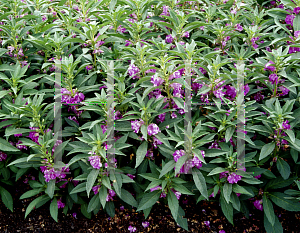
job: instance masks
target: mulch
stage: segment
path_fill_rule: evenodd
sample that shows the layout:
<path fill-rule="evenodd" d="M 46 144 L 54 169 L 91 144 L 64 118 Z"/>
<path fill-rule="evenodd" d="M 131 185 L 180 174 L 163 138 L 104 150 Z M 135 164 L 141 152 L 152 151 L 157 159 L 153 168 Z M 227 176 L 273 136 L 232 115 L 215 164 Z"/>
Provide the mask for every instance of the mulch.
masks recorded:
<path fill-rule="evenodd" d="M 129 232 L 128 227 L 131 225 L 136 227 L 136 233 L 141 232 L 166 232 L 170 233 L 175 232 L 188 232 L 176 224 L 167 205 L 162 202 L 158 203 L 153 207 L 149 216 L 145 221 L 143 212 L 138 213 L 127 209 L 120 210 L 121 203 L 115 200 L 116 212 L 115 218 L 110 218 L 101 208 L 96 216 L 92 214 L 92 218 L 88 219 L 81 214 L 80 205 L 74 205 L 72 211 L 65 216 L 59 208 L 58 223 L 53 220 L 50 214 L 49 207 L 49 202 L 37 209 L 34 209 L 24 220 L 26 208 L 35 197 L 19 200 L 19 197 L 28 190 L 31 189 L 29 184 L 24 184 L 21 179 L 17 181 L 16 192 L 12 194 L 14 199 L 14 210 L 13 214 L 0 200 L 0 213 L 1 217 L 0 226 L 0 232 L 20 232 L 24 233 L 29 232 L 73 232 L 112 232 L 114 233 Z M 241 213 L 234 215 L 234 227 L 229 223 L 222 213 L 221 209 L 218 202 L 211 202 L 202 201 L 197 204 L 195 200 L 191 197 L 183 195 L 180 199 L 180 204 L 185 212 L 185 216 L 188 220 L 189 232 L 194 232 L 217 233 L 222 229 L 227 233 L 265 232 L 263 224 L 263 212 L 255 209 L 250 210 L 249 220 L 245 217 Z M 275 212 L 283 226 L 284 232 L 295 233 L 300 233 L 300 212 L 288 212 L 274 205 Z M 150 223 L 149 227 L 145 228 L 141 224 L 146 221 Z M 72 215 L 73 211 L 77 213 L 76 220 Z M 208 220 L 209 226 L 206 225 Z"/>

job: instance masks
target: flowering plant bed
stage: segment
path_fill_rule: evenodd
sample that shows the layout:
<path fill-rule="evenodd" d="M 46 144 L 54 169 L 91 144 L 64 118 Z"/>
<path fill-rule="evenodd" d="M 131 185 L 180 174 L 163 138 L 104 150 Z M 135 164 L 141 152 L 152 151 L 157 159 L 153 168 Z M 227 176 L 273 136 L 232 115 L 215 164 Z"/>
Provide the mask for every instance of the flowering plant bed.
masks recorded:
<path fill-rule="evenodd" d="M 175 222 L 185 230 L 190 230 L 186 215 L 180 200 L 187 195 L 197 203 L 215 200 L 229 223 L 234 224 L 234 215 L 241 214 L 248 218 L 254 208 L 261 212 L 264 227 L 267 232 L 283 232 L 283 227 L 273 208 L 281 208 L 290 212 L 298 212 L 300 208 L 299 154 L 300 150 L 300 2 L 287 0 L 273 1 L 264 7 L 251 0 L 239 1 L 199 1 L 85 0 L 39 1 L 19 0 L 11 1 L 1 0 L 0 33 L 0 161 L 1 177 L 0 192 L 2 200 L 6 207 L 13 212 L 13 198 L 8 190 L 26 174 L 31 189 L 21 195 L 20 200 L 35 197 L 26 208 L 25 219 L 35 209 L 46 206 L 52 218 L 57 222 L 61 209 L 64 214 L 71 213 L 75 205 L 80 205 L 80 212 L 87 218 L 104 211 L 112 218 L 116 215 L 115 202 L 143 215 L 146 221 L 158 202 L 167 206 Z M 133 225 L 128 231 L 134 231 Z"/>

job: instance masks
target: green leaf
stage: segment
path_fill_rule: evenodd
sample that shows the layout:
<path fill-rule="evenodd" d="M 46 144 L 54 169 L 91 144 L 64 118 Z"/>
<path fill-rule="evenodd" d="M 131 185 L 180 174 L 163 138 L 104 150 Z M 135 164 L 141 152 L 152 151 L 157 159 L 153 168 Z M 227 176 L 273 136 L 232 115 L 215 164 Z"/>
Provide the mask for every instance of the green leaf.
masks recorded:
<path fill-rule="evenodd" d="M 87 212 L 87 208 L 88 204 L 86 203 L 84 204 L 82 204 L 80 210 L 81 208 L 81 212 L 86 218 L 91 219 L 91 213 L 89 213 Z"/>
<path fill-rule="evenodd" d="M 25 220 L 28 215 L 38 203 L 42 202 L 48 199 L 49 200 L 51 199 L 46 195 L 42 195 L 44 196 L 41 196 L 32 201 L 28 206 L 25 213 Z"/>
<path fill-rule="evenodd" d="M 290 174 L 291 173 L 289 164 L 285 161 L 283 159 L 279 158 L 277 161 L 276 165 L 281 175 L 285 180 L 289 178 Z"/>
<path fill-rule="evenodd" d="M 275 146 L 275 142 L 271 142 L 271 143 L 266 144 L 262 147 L 260 155 L 259 160 L 261 160 L 265 158 L 274 151 Z"/>
<path fill-rule="evenodd" d="M 177 191 L 183 194 L 188 195 L 195 195 L 195 194 L 189 191 L 185 186 L 181 184 L 179 185 L 175 183 L 172 183 L 172 187 Z"/>
<path fill-rule="evenodd" d="M 94 210 L 97 206 L 97 202 L 99 202 L 99 196 L 98 198 L 99 193 L 95 195 L 91 198 L 91 199 L 88 205 L 87 212 L 89 213 Z"/>
<path fill-rule="evenodd" d="M 99 170 L 97 169 L 93 169 L 89 174 L 87 178 L 86 187 L 86 189 L 88 197 L 89 197 L 90 192 L 92 188 L 93 187 L 96 180 L 98 176 L 99 172 Z"/>
<path fill-rule="evenodd" d="M 283 130 L 289 137 L 294 144 L 295 142 L 295 135 L 293 130 Z"/>
<path fill-rule="evenodd" d="M 135 168 L 136 168 L 141 164 L 144 159 L 147 152 L 148 144 L 147 140 L 146 142 L 145 140 L 138 148 L 136 154 L 136 163 Z"/>
<path fill-rule="evenodd" d="M 299 14 L 297 15 L 296 16 L 293 21 L 293 25 L 294 31 L 299 31 L 300 29 L 300 15 Z"/>
<path fill-rule="evenodd" d="M 47 193 L 51 199 L 53 198 L 55 187 L 55 180 L 49 180 L 51 181 L 47 182 L 47 189 L 45 191 L 46 195 Z"/>
<path fill-rule="evenodd" d="M 113 218 L 115 215 L 115 209 L 114 202 L 110 201 L 106 203 L 106 207 L 105 208 L 110 217 Z"/>
<path fill-rule="evenodd" d="M 286 180 L 285 180 L 280 176 L 275 179 L 271 179 L 273 180 L 269 181 L 265 187 L 265 191 L 267 191 L 267 189 L 277 189 L 289 186 L 290 185 L 294 182 L 295 178 L 296 177 L 292 177 Z"/>
<path fill-rule="evenodd" d="M 50 210 L 50 213 L 53 219 L 57 222 L 58 222 L 58 209 L 57 200 L 55 196 L 53 200 L 50 204 L 50 208 L 49 206 Z"/>
<path fill-rule="evenodd" d="M 0 139 L 0 151 L 11 152 L 19 152 L 20 150 L 13 146 L 7 141 L 1 138 Z"/>
<path fill-rule="evenodd" d="M 18 199 L 23 199 L 31 197 L 36 195 L 40 193 L 41 191 L 41 189 L 32 189 L 34 190 L 30 190 L 21 195 L 22 196 Z"/>
<path fill-rule="evenodd" d="M 121 189 L 121 200 L 122 200 L 128 204 L 134 207 L 137 207 L 138 205 L 137 201 L 134 198 L 131 193 L 124 189 Z"/>
<path fill-rule="evenodd" d="M 275 216 L 275 224 L 273 225 L 270 223 L 265 213 L 264 214 L 264 226 L 267 233 L 283 233 L 283 228 L 280 222 L 279 221 L 277 216 Z"/>
<path fill-rule="evenodd" d="M 263 196 L 263 205 L 264 213 L 265 213 L 268 220 L 273 227 L 275 223 L 275 215 L 272 203 L 271 202 L 267 197 L 265 193 Z"/>
<path fill-rule="evenodd" d="M 200 192 L 207 200 L 209 199 L 208 196 L 207 187 L 205 179 L 203 175 L 200 171 L 197 171 L 194 167 L 192 170 L 193 179 L 197 188 Z"/>
<path fill-rule="evenodd" d="M 250 192 L 249 192 L 243 187 L 237 184 L 233 184 L 232 189 L 233 192 L 238 193 L 249 195 L 253 196 L 252 195 Z"/>
<path fill-rule="evenodd" d="M 9 210 L 11 210 L 12 213 L 13 211 L 13 199 L 10 193 L 4 188 L 0 186 L 0 192 L 2 201 Z"/>
<path fill-rule="evenodd" d="M 230 200 L 231 204 L 232 202 L 233 208 L 234 208 L 239 211 L 240 211 L 241 204 L 239 199 L 235 193 L 231 193 Z"/>
<path fill-rule="evenodd" d="M 161 192 L 161 190 L 155 190 L 155 191 L 148 193 L 144 194 L 143 197 L 140 202 L 138 206 L 138 207 L 137 211 L 144 210 L 148 208 L 153 206 L 156 202 L 157 200 L 158 202 Z"/>
<path fill-rule="evenodd" d="M 227 128 L 225 133 L 225 137 L 226 143 L 229 141 L 233 134 L 235 130 L 235 127 L 232 126 L 232 127 Z"/>
<path fill-rule="evenodd" d="M 175 162 L 174 160 L 170 160 L 169 162 L 165 164 L 161 171 L 159 178 L 159 179 L 174 168 Z"/>
<path fill-rule="evenodd" d="M 272 192 L 270 193 L 269 194 L 269 198 L 278 206 L 288 211 L 299 211 L 300 209 L 300 205 L 299 201 L 295 199 L 296 200 L 290 199 L 286 199 L 287 197 L 291 197 L 290 196 L 280 192 Z"/>
<path fill-rule="evenodd" d="M 233 208 L 231 203 L 227 203 L 224 197 L 222 196 L 224 195 L 221 195 L 219 201 L 220 199 L 220 203 L 222 211 L 229 222 L 233 225 L 234 225 L 233 222 Z"/>
<path fill-rule="evenodd" d="M 223 194 L 225 199 L 228 204 L 230 200 L 230 196 L 232 192 L 232 184 L 226 182 L 223 187 Z"/>
<path fill-rule="evenodd" d="M 146 125 L 143 124 L 141 127 L 141 132 L 145 140 L 147 141 L 148 136 L 147 129 Z"/>
<path fill-rule="evenodd" d="M 107 190 L 107 189 L 103 184 L 100 188 L 99 192 L 99 196 L 100 202 L 104 210 L 106 204 Z"/>
<path fill-rule="evenodd" d="M 169 194 L 168 192 L 167 197 L 168 205 L 171 211 L 171 213 L 174 219 L 176 220 L 178 215 L 179 202 L 176 196 L 173 191 L 169 191 Z"/>
<path fill-rule="evenodd" d="M 207 176 L 210 176 L 221 173 L 226 171 L 226 169 L 219 167 L 217 167 L 213 169 Z"/>

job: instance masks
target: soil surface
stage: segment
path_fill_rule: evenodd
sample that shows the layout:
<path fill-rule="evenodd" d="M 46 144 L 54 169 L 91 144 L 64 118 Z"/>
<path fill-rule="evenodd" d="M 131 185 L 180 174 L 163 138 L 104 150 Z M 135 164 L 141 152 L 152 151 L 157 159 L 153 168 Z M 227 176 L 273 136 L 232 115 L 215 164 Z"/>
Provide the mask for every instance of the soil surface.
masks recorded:
<path fill-rule="evenodd" d="M 65 216 L 59 208 L 58 223 L 53 220 L 50 214 L 49 207 L 49 202 L 31 212 L 25 220 L 24 218 L 26 209 L 29 204 L 36 196 L 28 199 L 18 200 L 21 195 L 32 188 L 21 180 L 17 180 L 16 192 L 12 194 L 14 201 L 14 210 L 13 214 L 0 200 L 0 211 L 1 217 L 0 228 L 0 232 L 61 232 L 111 232 L 115 233 L 120 232 L 130 232 L 127 228 L 131 225 L 136 227 L 136 233 L 141 232 L 162 232 L 166 233 L 179 232 L 188 232 L 176 224 L 167 205 L 161 202 L 157 204 L 153 207 L 149 217 L 145 220 L 142 212 L 138 213 L 127 209 L 121 210 L 121 204 L 115 200 L 116 214 L 114 218 L 110 218 L 101 208 L 96 216 L 92 214 L 92 219 L 87 219 L 81 214 L 80 205 L 74 204 L 72 211 Z M 185 216 L 188 220 L 189 232 L 193 232 L 218 233 L 221 229 L 228 233 L 265 232 L 263 224 L 263 213 L 257 209 L 252 210 L 249 219 L 245 218 L 242 213 L 234 215 L 234 227 L 229 223 L 224 216 L 219 206 L 218 202 L 208 202 L 202 201 L 196 205 L 196 201 L 191 197 L 182 195 L 180 199 L 180 203 L 186 214 Z M 289 212 L 281 209 L 274 205 L 275 212 L 283 226 L 284 232 L 293 233 L 300 233 L 300 212 Z M 150 222 L 149 227 L 145 228 L 141 224 L 146 221 Z M 75 211 L 77 214 L 76 219 L 72 216 Z"/>

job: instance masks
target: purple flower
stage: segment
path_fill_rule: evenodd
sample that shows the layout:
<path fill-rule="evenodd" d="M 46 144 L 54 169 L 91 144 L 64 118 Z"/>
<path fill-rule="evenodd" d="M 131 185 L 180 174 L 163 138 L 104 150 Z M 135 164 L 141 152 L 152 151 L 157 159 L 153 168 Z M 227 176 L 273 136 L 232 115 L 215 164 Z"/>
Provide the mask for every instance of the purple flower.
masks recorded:
<path fill-rule="evenodd" d="M 294 37 L 298 38 L 300 35 L 300 31 L 295 31 L 294 33 Z"/>
<path fill-rule="evenodd" d="M 7 156 L 4 152 L 0 151 L 0 161 L 2 161 L 6 160 Z"/>
<path fill-rule="evenodd" d="M 73 117 L 69 116 L 68 119 L 75 121 L 79 126 L 79 123 L 75 116 L 71 116 Z"/>
<path fill-rule="evenodd" d="M 272 84 L 276 83 L 276 86 L 278 82 L 278 78 L 277 74 L 274 73 L 274 74 L 269 75 L 269 80 Z"/>
<path fill-rule="evenodd" d="M 294 15 L 287 15 L 285 19 L 286 24 L 291 24 L 289 25 L 293 26 L 293 21 L 296 16 Z"/>
<path fill-rule="evenodd" d="M 146 228 L 148 227 L 150 223 L 147 221 L 143 222 L 142 221 L 142 225 L 145 229 Z"/>
<path fill-rule="evenodd" d="M 183 150 L 176 150 L 173 155 L 175 162 L 177 162 L 179 158 L 185 154 L 185 151 Z"/>
<path fill-rule="evenodd" d="M 101 158 L 99 156 L 95 155 L 96 156 L 90 156 L 88 161 L 90 161 L 90 165 L 91 164 L 93 168 L 98 169 L 100 169 L 102 167 Z"/>
<path fill-rule="evenodd" d="M 247 95 L 248 91 L 249 93 L 250 88 L 248 84 L 244 85 L 244 95 Z"/>
<path fill-rule="evenodd" d="M 26 150 L 28 149 L 27 146 L 23 145 L 19 145 L 22 144 L 22 141 L 19 140 L 16 144 L 16 147 L 21 150 L 23 149 Z"/>
<path fill-rule="evenodd" d="M 254 96 L 254 100 L 256 100 L 258 102 L 264 99 L 265 96 L 260 93 L 262 92 L 257 92 Z"/>
<path fill-rule="evenodd" d="M 131 77 L 135 76 L 135 74 L 139 73 L 140 69 L 139 71 L 139 68 L 132 63 L 129 65 L 128 72 L 130 76 Z"/>
<path fill-rule="evenodd" d="M 220 230 L 219 233 L 226 233 L 224 230 Z"/>
<path fill-rule="evenodd" d="M 182 36 L 183 37 L 189 38 L 190 35 L 188 31 L 186 32 L 184 32 Z"/>
<path fill-rule="evenodd" d="M 136 231 L 136 227 L 132 227 L 131 224 L 128 228 L 129 231 L 131 232 L 135 232 Z"/>
<path fill-rule="evenodd" d="M 242 28 L 241 23 L 240 25 L 239 23 L 235 25 L 236 30 L 241 31 L 243 31 L 243 26 Z"/>
<path fill-rule="evenodd" d="M 92 65 L 88 65 L 87 67 L 86 65 L 86 70 L 88 71 L 94 68 L 93 67 Z"/>
<path fill-rule="evenodd" d="M 287 120 L 285 120 L 282 125 L 283 127 L 283 129 L 288 130 L 290 130 L 290 125 L 288 123 L 290 122 Z"/>
<path fill-rule="evenodd" d="M 229 85 L 226 85 L 225 88 L 227 89 L 226 93 L 229 97 L 234 98 L 236 97 L 236 89 L 233 87 Z"/>
<path fill-rule="evenodd" d="M 236 174 L 237 173 L 232 173 L 228 175 L 227 179 L 229 183 L 232 183 L 230 184 L 237 183 L 240 179 L 241 181 L 241 176 Z"/>
<path fill-rule="evenodd" d="M 255 200 L 253 203 L 255 207 L 259 210 L 263 211 L 263 207 L 262 203 L 263 205 L 263 200 L 262 199 L 260 200 Z"/>
<path fill-rule="evenodd" d="M 44 172 L 44 177 L 46 182 L 49 182 L 51 180 L 55 180 L 57 176 L 58 177 L 60 175 L 60 171 L 58 170 L 53 169 L 55 168 L 51 168 L 49 171 L 46 167 L 46 170 Z"/>
<path fill-rule="evenodd" d="M 152 82 L 154 86 L 159 86 L 163 84 L 164 80 L 162 78 L 158 77 L 157 78 L 154 74 L 151 78 L 151 84 Z"/>
<path fill-rule="evenodd" d="M 204 221 L 204 224 L 208 227 L 210 227 L 210 221 Z"/>
<path fill-rule="evenodd" d="M 150 136 L 158 134 L 160 132 L 161 132 L 159 128 L 155 123 L 150 123 L 152 124 L 148 125 L 148 130 L 147 128 L 148 132 L 148 133 Z"/>
<path fill-rule="evenodd" d="M 161 145 L 163 143 L 161 141 L 154 136 L 153 137 L 153 145 L 156 149 L 157 147 L 157 145 Z"/>
<path fill-rule="evenodd" d="M 165 39 L 165 42 L 168 43 L 173 43 L 174 39 L 172 36 L 173 35 L 167 35 Z"/>
<path fill-rule="evenodd" d="M 289 89 L 284 87 L 285 86 L 280 86 L 279 88 L 282 92 L 283 93 L 278 95 L 282 96 L 287 95 L 289 93 Z"/>
<path fill-rule="evenodd" d="M 75 212 L 71 215 L 76 219 L 77 219 L 77 213 Z"/>
<path fill-rule="evenodd" d="M 92 187 L 92 191 L 93 191 L 95 195 L 99 192 L 101 185 L 97 185 L 97 186 Z"/>
<path fill-rule="evenodd" d="M 128 40 L 125 40 L 125 46 L 133 45 L 133 43 Z"/>
<path fill-rule="evenodd" d="M 294 14 L 299 14 L 300 12 L 300 7 L 295 7 L 293 11 Z"/>
<path fill-rule="evenodd" d="M 143 126 L 144 122 L 143 120 L 136 120 L 131 122 L 131 126 L 135 133 L 138 133 L 141 126 L 142 124 Z"/>
<path fill-rule="evenodd" d="M 276 64 L 272 61 L 268 61 L 270 62 L 266 63 L 264 70 L 269 70 L 273 72 L 277 69 L 276 68 L 275 66 L 268 65 L 271 64 Z"/>
<path fill-rule="evenodd" d="M 178 200 L 180 199 L 180 197 L 182 194 L 174 189 L 174 188 L 171 189 L 172 191 L 175 195 Z"/>
<path fill-rule="evenodd" d="M 216 97 L 220 99 L 222 99 L 222 98 L 225 94 L 226 93 L 222 92 L 223 88 L 219 88 L 218 90 L 214 91 L 213 92 Z"/>
<path fill-rule="evenodd" d="M 65 206 L 65 204 L 61 202 L 61 199 L 59 199 L 58 201 L 57 199 L 58 210 L 60 208 L 64 208 Z"/>

